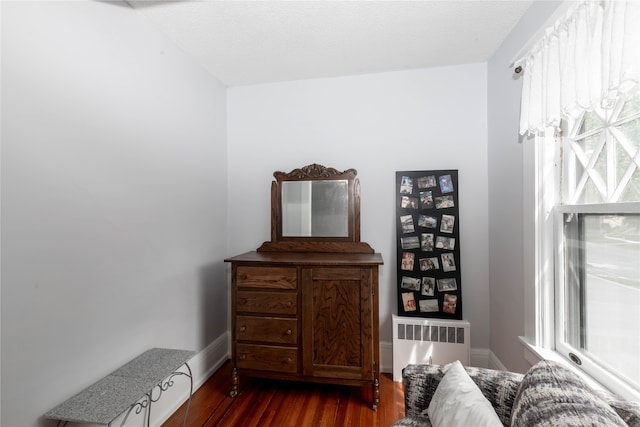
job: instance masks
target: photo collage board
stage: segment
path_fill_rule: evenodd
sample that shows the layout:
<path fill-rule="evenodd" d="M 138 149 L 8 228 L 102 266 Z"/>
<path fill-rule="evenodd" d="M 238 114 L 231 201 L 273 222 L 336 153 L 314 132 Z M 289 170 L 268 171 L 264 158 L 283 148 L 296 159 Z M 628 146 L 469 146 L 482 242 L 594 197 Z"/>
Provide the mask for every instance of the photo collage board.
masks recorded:
<path fill-rule="evenodd" d="M 396 172 L 397 272 L 398 300 L 398 315 L 405 316 L 462 320 L 462 316 L 458 198 L 458 170 L 432 170 L 430 171 L 412 171 Z"/>

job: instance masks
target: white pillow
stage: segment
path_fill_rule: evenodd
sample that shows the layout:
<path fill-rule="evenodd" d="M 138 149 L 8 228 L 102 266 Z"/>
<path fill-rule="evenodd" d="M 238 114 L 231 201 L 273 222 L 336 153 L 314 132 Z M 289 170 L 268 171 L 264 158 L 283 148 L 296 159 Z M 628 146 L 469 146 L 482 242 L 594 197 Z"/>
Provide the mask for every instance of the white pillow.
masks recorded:
<path fill-rule="evenodd" d="M 427 410 L 428 415 L 433 427 L 466 427 L 470 426 L 479 427 L 503 427 L 491 404 L 483 395 L 478 387 L 469 376 L 460 362 L 456 361 L 448 365 L 445 375 L 438 385 Z"/>

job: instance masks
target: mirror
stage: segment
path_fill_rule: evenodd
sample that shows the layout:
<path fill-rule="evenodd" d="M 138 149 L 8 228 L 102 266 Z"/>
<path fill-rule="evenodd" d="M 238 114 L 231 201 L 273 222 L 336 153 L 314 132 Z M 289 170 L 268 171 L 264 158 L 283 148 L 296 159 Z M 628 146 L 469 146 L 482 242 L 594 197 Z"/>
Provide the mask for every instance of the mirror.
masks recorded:
<path fill-rule="evenodd" d="M 282 181 L 281 188 L 282 236 L 287 237 L 301 236 L 308 237 L 348 237 L 349 207 L 348 180 L 310 180 L 306 181 Z"/>
<path fill-rule="evenodd" d="M 359 186 L 355 169 L 340 171 L 317 164 L 312 164 L 287 172 L 274 172 L 275 181 L 272 182 L 271 197 L 272 215 L 271 228 L 272 242 L 288 242 L 288 244 L 303 245 L 313 242 L 324 242 L 328 244 L 334 242 L 360 242 L 360 205 Z"/>

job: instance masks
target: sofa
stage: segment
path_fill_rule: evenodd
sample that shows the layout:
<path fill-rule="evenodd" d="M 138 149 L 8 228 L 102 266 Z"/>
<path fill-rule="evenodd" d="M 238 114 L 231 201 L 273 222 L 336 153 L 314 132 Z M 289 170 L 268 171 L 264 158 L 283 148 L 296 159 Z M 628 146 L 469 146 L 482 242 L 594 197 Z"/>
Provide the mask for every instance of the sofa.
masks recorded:
<path fill-rule="evenodd" d="M 498 425 L 513 427 L 572 426 L 627 426 L 640 427 L 640 403 L 622 400 L 610 393 L 603 391 L 595 391 L 571 370 L 556 362 L 544 360 L 535 365 L 525 374 L 472 367 L 460 367 L 468 376 L 486 399 L 497 416 Z M 409 365 L 402 371 L 405 403 L 405 417 L 395 423 L 394 427 L 417 426 L 433 426 L 429 416 L 429 406 L 450 365 Z M 472 425 L 482 425 L 479 421 Z"/>

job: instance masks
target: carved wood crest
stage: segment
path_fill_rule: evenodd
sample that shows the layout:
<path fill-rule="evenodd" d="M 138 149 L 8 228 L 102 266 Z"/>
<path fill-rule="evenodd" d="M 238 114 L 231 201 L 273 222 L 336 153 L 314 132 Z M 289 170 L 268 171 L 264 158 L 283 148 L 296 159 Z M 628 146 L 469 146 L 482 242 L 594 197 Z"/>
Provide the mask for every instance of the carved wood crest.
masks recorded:
<path fill-rule="evenodd" d="M 288 173 L 279 171 L 274 172 L 274 177 L 279 181 L 313 179 L 352 179 L 357 175 L 357 171 L 354 169 L 350 169 L 341 172 L 334 168 L 328 167 L 314 163 L 301 168 L 297 168 Z"/>

